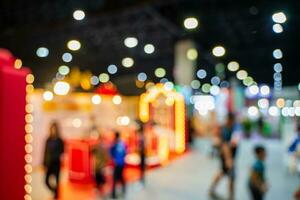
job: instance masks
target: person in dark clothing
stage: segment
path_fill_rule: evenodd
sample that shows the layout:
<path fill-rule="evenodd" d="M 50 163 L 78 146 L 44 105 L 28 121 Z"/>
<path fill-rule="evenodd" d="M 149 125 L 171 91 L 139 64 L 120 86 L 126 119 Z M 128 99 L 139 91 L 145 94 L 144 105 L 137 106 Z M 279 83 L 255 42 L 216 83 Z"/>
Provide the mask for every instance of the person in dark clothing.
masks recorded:
<path fill-rule="evenodd" d="M 59 179 L 60 173 L 61 155 L 63 154 L 64 150 L 64 143 L 62 139 L 60 137 L 58 124 L 54 121 L 50 126 L 50 135 L 47 140 L 46 143 L 45 148 L 44 161 L 43 163 L 46 170 L 46 176 L 45 181 L 46 185 L 54 194 L 55 199 L 59 198 L 58 197 L 58 193 Z M 51 184 L 50 181 L 50 177 L 53 177 L 55 180 L 55 185 Z"/>
<path fill-rule="evenodd" d="M 139 147 L 140 161 L 140 165 L 141 179 L 140 179 L 142 184 L 145 185 L 145 178 L 146 162 L 146 158 L 145 145 L 144 128 L 143 124 L 140 120 L 139 122 L 139 127 L 138 131 L 139 135 Z"/>
<path fill-rule="evenodd" d="M 210 188 L 210 195 L 214 197 L 215 196 L 216 196 L 215 192 L 215 188 L 216 188 L 219 182 L 224 176 L 228 176 L 229 180 L 229 195 L 231 200 L 234 199 L 234 181 L 235 177 L 234 168 L 234 161 L 236 153 L 236 146 L 231 144 L 230 143 L 232 138 L 233 130 L 235 122 L 234 115 L 231 113 L 229 113 L 225 126 L 221 128 L 220 138 L 221 142 L 220 147 L 220 154 L 221 168 L 220 172 L 216 175 Z"/>
<path fill-rule="evenodd" d="M 121 135 L 117 132 L 116 131 L 115 138 L 115 142 L 113 146 L 111 147 L 110 152 L 113 159 L 114 165 L 113 180 L 112 197 L 114 200 L 117 196 L 116 195 L 116 186 L 117 182 L 120 182 L 122 185 L 122 191 L 124 196 L 126 192 L 126 183 L 123 174 L 125 163 L 125 158 L 127 151 L 126 152 L 126 147 L 123 141 L 121 141 L 120 136 Z"/>
<path fill-rule="evenodd" d="M 264 161 L 266 157 L 266 152 L 264 147 L 262 146 L 256 146 L 255 149 L 256 160 L 252 167 L 250 175 L 249 185 L 249 189 L 253 200 L 263 200 L 264 198 L 264 194 L 266 193 L 267 189 L 267 187 L 265 177 L 265 166 Z"/>

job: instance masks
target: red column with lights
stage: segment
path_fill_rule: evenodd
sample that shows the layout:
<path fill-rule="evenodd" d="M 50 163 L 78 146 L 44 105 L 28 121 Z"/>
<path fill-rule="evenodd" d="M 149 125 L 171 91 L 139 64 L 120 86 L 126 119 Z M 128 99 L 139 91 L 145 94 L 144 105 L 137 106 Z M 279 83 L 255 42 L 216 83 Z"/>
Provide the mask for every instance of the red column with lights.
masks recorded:
<path fill-rule="evenodd" d="M 26 95 L 26 76 L 28 73 L 27 69 L 18 70 L 14 68 L 14 58 L 7 50 L 0 49 L 0 123 L 0 175 L 1 179 L 0 186 L 0 191 L 1 199 L 13 199 L 17 200 L 24 199 L 25 192 L 24 188 L 25 182 L 24 178 L 25 174 L 25 170 L 24 168 L 25 162 L 24 158 L 25 154 L 24 145 L 25 147 L 25 138 L 24 140 L 25 132 L 25 117 Z"/>

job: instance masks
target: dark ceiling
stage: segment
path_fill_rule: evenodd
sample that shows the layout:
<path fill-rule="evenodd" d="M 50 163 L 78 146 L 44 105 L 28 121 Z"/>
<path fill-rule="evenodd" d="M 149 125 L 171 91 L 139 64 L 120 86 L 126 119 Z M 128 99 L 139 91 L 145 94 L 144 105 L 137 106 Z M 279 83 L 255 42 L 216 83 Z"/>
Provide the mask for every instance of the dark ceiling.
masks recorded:
<path fill-rule="evenodd" d="M 119 87 L 125 94 L 133 94 L 134 80 L 138 72 L 145 71 L 153 81 L 157 81 L 154 75 L 154 69 L 159 66 L 166 66 L 168 74 L 166 78 L 173 79 L 172 74 L 174 63 L 174 44 L 181 39 L 193 39 L 196 43 L 199 52 L 198 67 L 206 69 L 209 73 L 207 80 L 214 75 L 214 65 L 221 62 L 225 64 L 232 60 L 237 60 L 257 82 L 273 84 L 273 64 L 276 62 L 272 56 L 272 51 L 277 48 L 282 49 L 284 56 L 281 61 L 283 65 L 283 85 L 295 85 L 299 83 L 300 69 L 298 65 L 299 61 L 300 29 L 300 2 L 292 0 L 242 0 L 144 0 L 43 0 L 37 1 L 1 0 L 0 7 L 0 47 L 8 48 L 18 57 L 22 59 L 24 64 L 32 69 L 36 77 L 36 86 L 42 86 L 54 77 L 58 67 L 63 63 L 60 56 L 67 51 L 66 44 L 69 39 L 78 39 L 83 47 L 77 52 L 73 54 L 73 59 L 70 66 L 78 66 L 82 69 L 89 69 L 96 75 L 106 71 L 108 64 L 121 65 L 121 59 L 126 56 L 132 56 L 135 60 L 135 67 L 128 69 L 122 69 L 113 77 L 113 81 L 127 87 Z M 288 20 L 284 25 L 284 32 L 276 35 L 272 30 L 273 22 L 271 18 L 272 14 L 282 10 L 287 16 Z M 183 19 L 188 16 L 197 16 L 201 26 L 195 31 L 187 31 L 182 27 Z M 211 55 L 211 49 L 218 44 L 223 45 L 227 51 L 226 56 L 217 59 Z M 139 40 L 139 46 L 133 49 L 128 49 L 123 44 L 123 40 L 128 36 L 136 36 Z M 48 58 L 40 58 L 35 55 L 36 49 L 41 46 L 46 46 L 50 52 Z M 77 9 L 85 10 L 86 18 L 81 21 L 75 21 L 72 17 L 72 12 Z M 142 49 L 145 43 L 154 43 L 157 52 L 151 55 L 146 55 Z M 228 78 L 234 74 L 227 73 Z"/>

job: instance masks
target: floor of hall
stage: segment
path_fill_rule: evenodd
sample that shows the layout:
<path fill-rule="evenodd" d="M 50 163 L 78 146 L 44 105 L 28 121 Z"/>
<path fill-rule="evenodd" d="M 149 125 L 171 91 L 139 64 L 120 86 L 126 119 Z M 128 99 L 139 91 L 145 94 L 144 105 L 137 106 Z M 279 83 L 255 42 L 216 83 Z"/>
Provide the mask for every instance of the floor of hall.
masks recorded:
<path fill-rule="evenodd" d="M 146 174 L 147 178 L 146 186 L 142 187 L 138 182 L 133 182 L 128 185 L 127 194 L 124 199 L 133 200 L 150 200 L 154 199 L 159 200 L 209 200 L 208 192 L 208 188 L 214 175 L 218 169 L 219 163 L 217 159 L 214 159 L 209 156 L 209 142 L 205 140 L 196 140 L 194 150 L 172 162 L 167 166 L 152 170 Z M 299 178 L 295 175 L 290 175 L 284 165 L 283 158 L 284 149 L 280 141 L 274 140 L 259 141 L 267 147 L 268 157 L 266 162 L 267 170 L 267 177 L 270 187 L 265 200 L 288 200 L 292 199 L 292 194 L 300 184 Z M 252 149 L 254 142 L 244 141 L 240 144 L 237 160 L 236 183 L 236 187 L 235 200 L 248 200 L 249 198 L 247 187 L 247 183 L 250 166 L 253 161 Z M 100 199 L 92 185 L 76 185 L 68 183 L 66 173 L 63 173 L 61 184 L 62 187 L 61 200 L 96 200 Z M 51 195 L 47 190 L 44 185 L 42 172 L 37 172 L 33 174 L 33 192 L 32 194 L 33 200 L 51 200 Z M 221 199 L 226 199 L 227 195 L 226 188 L 226 177 L 220 184 L 217 191 Z"/>

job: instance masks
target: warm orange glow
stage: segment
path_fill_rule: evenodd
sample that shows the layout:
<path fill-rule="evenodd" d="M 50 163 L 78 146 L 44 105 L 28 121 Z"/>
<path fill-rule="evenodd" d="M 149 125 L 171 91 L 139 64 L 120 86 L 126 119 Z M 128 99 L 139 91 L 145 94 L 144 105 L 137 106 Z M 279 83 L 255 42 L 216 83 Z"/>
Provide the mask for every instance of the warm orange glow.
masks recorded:
<path fill-rule="evenodd" d="M 27 134 L 26 133 L 25 138 L 26 143 L 31 143 L 33 140 L 33 138 L 31 134 Z"/>
<path fill-rule="evenodd" d="M 30 154 L 26 154 L 24 160 L 25 158 L 26 163 L 32 163 L 32 156 Z M 31 153 L 30 151 L 29 153 Z"/>
<path fill-rule="evenodd" d="M 174 113 L 175 121 L 175 149 L 176 153 L 183 153 L 185 150 L 185 107 L 184 98 L 181 94 L 171 90 L 166 90 L 163 84 L 158 84 L 153 87 L 147 90 L 147 92 L 141 95 L 139 105 L 139 116 L 141 121 L 145 123 L 149 121 L 150 117 L 149 104 L 153 102 L 158 95 L 162 94 L 166 96 L 167 97 L 166 104 L 170 106 L 175 103 L 175 115 Z"/>
<path fill-rule="evenodd" d="M 33 74 L 28 74 L 26 77 L 26 81 L 28 84 L 32 84 L 34 82 L 34 78 Z"/>
<path fill-rule="evenodd" d="M 285 105 L 285 100 L 283 98 L 279 98 L 278 100 L 277 98 L 276 104 L 278 108 L 283 108 Z"/>
<path fill-rule="evenodd" d="M 32 181 L 32 176 L 27 174 L 24 176 L 24 178 L 26 183 L 31 183 Z"/>
<path fill-rule="evenodd" d="M 31 185 L 27 184 L 24 186 L 25 191 L 29 194 L 32 192 L 32 188 Z"/>
<path fill-rule="evenodd" d="M 30 124 L 26 124 L 25 127 L 25 132 L 28 133 L 32 133 L 33 131 L 33 126 Z"/>
<path fill-rule="evenodd" d="M 27 173 L 31 173 L 32 171 L 32 166 L 30 164 L 26 164 L 24 167 L 24 168 L 26 172 Z"/>
<path fill-rule="evenodd" d="M 26 112 L 28 113 L 32 113 L 33 111 L 33 105 L 31 104 L 27 104 L 25 108 Z"/>
<path fill-rule="evenodd" d="M 35 90 L 34 89 L 33 85 L 29 84 L 26 86 L 26 91 L 27 93 L 31 93 Z"/>
<path fill-rule="evenodd" d="M 14 65 L 14 66 L 16 69 L 20 69 L 22 67 L 22 63 L 21 59 L 16 59 Z"/>
<path fill-rule="evenodd" d="M 25 118 L 26 123 L 32 123 L 33 122 L 33 118 L 32 114 L 27 114 L 26 113 Z"/>
<path fill-rule="evenodd" d="M 33 149 L 31 144 L 26 144 L 25 147 L 26 154 L 27 152 L 29 154 L 30 152 L 31 154 Z"/>

